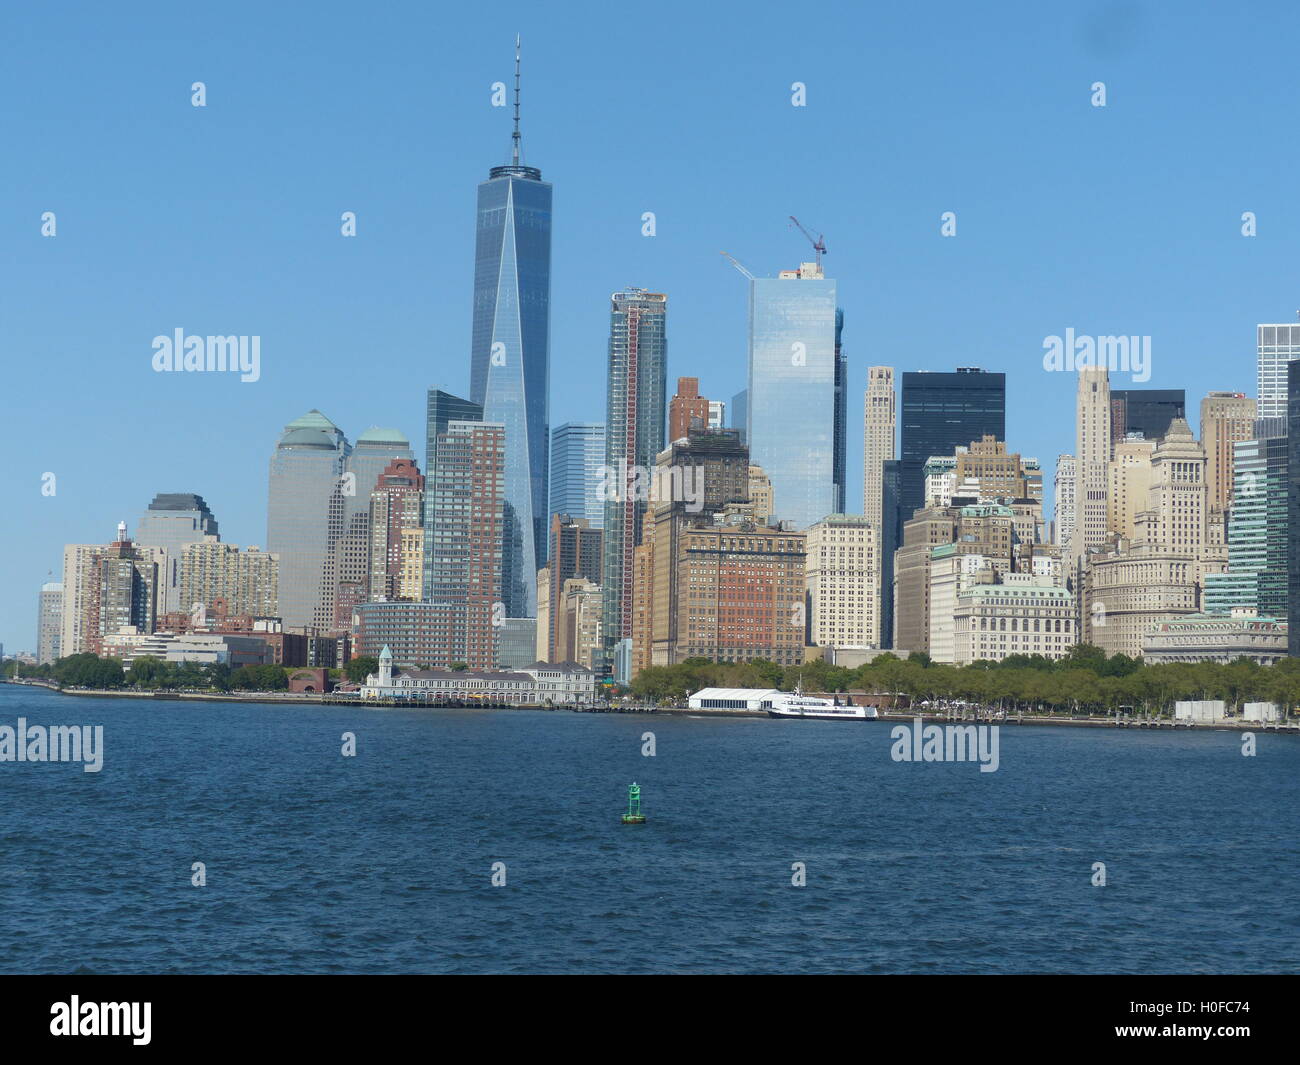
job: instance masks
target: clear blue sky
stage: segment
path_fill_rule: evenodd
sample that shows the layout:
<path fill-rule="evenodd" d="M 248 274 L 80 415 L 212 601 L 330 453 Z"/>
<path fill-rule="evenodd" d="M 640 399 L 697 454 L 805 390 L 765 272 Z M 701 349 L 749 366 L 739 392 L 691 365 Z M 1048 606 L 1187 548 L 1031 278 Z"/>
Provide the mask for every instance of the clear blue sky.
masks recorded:
<path fill-rule="evenodd" d="M 524 155 L 555 185 L 551 421 L 602 420 L 609 293 L 631 283 L 669 293 L 669 376 L 699 375 L 704 395 L 729 400 L 745 381 L 746 285 L 717 253 L 727 249 L 762 276 L 796 265 L 810 251 L 785 219 L 792 213 L 826 234 L 828 275 L 838 280 L 851 368 L 849 507 L 860 507 L 862 389 L 868 364 L 939 370 L 970 364 L 1008 372 L 1008 443 L 1045 463 L 1073 447 L 1073 377 L 1042 371 L 1043 337 L 1064 332 L 1152 335 L 1152 387 L 1186 387 L 1191 410 L 1209 388 L 1254 392 L 1254 324 L 1295 315 L 1299 80 L 1292 56 L 1300 15 L 1290 3 L 776 4 L 750 1 L 621 9 L 604 4 L 33 4 L 7 11 L 0 51 L 0 347 L 4 363 L 0 636 L 7 651 L 34 648 L 38 588 L 69 542 L 106 542 L 121 518 L 133 527 L 156 491 L 195 491 L 209 500 L 229 542 L 264 544 L 267 460 L 283 424 L 317 406 L 353 438 L 374 423 L 402 428 L 422 455 L 425 389 L 467 392 L 475 185 L 509 153 L 509 111 L 490 107 L 490 84 L 511 79 L 514 33 L 524 35 Z M 151 338 L 175 330 L 262 336 L 261 381 L 151 371 Z M 338 235 L 342 211 L 358 212 L 358 238 Z M 940 213 L 958 212 L 958 237 L 939 236 Z M 1240 214 L 1257 212 L 1259 236 L 1240 236 Z M 57 212 L 58 237 L 39 235 L 43 211 Z M 207 108 L 190 106 L 191 82 L 207 83 Z M 1092 82 L 1106 82 L 1108 107 L 1089 106 Z M 641 237 L 641 212 L 657 212 L 658 236 Z M 790 106 L 793 81 L 807 83 L 807 107 Z M 41 495 L 42 473 L 57 474 L 57 496 Z"/>

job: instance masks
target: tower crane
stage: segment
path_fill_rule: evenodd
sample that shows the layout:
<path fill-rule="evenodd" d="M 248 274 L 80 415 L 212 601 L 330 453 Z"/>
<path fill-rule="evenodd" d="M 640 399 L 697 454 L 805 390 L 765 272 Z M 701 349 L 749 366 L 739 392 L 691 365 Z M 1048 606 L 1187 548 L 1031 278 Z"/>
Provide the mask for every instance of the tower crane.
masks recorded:
<path fill-rule="evenodd" d="M 827 251 L 823 237 L 820 233 L 814 238 L 811 232 L 793 216 L 789 216 L 790 220 L 811 243 L 815 252 L 816 264 L 820 271 L 822 257 Z"/>

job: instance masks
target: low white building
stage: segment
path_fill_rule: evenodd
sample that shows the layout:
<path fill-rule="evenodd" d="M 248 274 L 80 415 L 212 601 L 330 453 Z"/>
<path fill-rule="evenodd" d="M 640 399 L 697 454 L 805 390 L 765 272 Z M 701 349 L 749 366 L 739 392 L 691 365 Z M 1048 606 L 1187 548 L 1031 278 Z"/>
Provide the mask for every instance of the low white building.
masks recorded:
<path fill-rule="evenodd" d="M 1226 716 L 1226 703 L 1221 700 L 1196 700 L 1192 701 L 1179 701 L 1175 703 L 1175 719 L 1199 723 L 1210 723 L 1224 720 Z"/>
<path fill-rule="evenodd" d="M 592 706 L 596 699 L 596 678 L 594 672 L 574 663 L 536 663 L 522 669 L 507 671 L 410 670 L 394 674 L 392 651 L 385 645 L 379 657 L 379 672 L 368 676 L 361 690 L 362 699 L 387 699 L 516 706 Z"/>
<path fill-rule="evenodd" d="M 705 688 L 689 696 L 688 707 L 694 709 L 741 710 L 759 711 L 769 709 L 774 699 L 780 698 L 784 693 L 775 689 L 743 689 Z"/>

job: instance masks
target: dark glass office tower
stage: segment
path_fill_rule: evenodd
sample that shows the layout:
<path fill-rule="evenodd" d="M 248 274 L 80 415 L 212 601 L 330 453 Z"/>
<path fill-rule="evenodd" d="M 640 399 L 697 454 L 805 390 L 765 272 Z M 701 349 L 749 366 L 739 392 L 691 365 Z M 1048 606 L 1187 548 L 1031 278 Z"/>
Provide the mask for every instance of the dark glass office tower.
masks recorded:
<path fill-rule="evenodd" d="M 891 459 L 882 462 L 882 507 L 880 536 L 881 548 L 881 579 L 880 586 L 881 648 L 893 648 L 894 610 L 894 553 L 902 544 L 902 522 L 900 500 L 901 460 Z"/>
<path fill-rule="evenodd" d="M 954 372 L 903 372 L 899 417 L 901 446 L 899 499 L 902 525 L 924 504 L 924 465 L 930 456 L 952 456 L 957 446 L 967 446 L 988 433 L 1005 442 L 1005 373 L 986 372 L 979 368 L 959 368 Z"/>
<path fill-rule="evenodd" d="M 1111 389 L 1112 442 L 1121 442 L 1128 433 L 1140 432 L 1147 440 L 1163 439 L 1174 419 L 1185 418 L 1185 389 Z"/>
<path fill-rule="evenodd" d="M 835 315 L 835 349 L 833 456 L 833 479 L 835 487 L 836 513 L 845 513 L 846 458 L 847 428 L 847 359 L 842 350 L 842 336 L 844 312 L 837 307 Z"/>
<path fill-rule="evenodd" d="M 1300 656 L 1300 361 L 1290 361 L 1287 366 L 1288 514 L 1289 561 L 1288 602 L 1288 652 L 1293 657 Z"/>
<path fill-rule="evenodd" d="M 505 494 L 506 504 L 504 596 L 507 617 L 536 617 L 536 569 L 544 562 L 547 548 L 549 323 L 552 185 L 542 181 L 540 169 L 522 164 L 519 124 L 519 61 L 517 41 L 514 132 L 511 164 L 491 168 L 489 178 L 478 187 L 471 365 L 471 399 L 483 408 L 482 420 L 506 426 Z"/>

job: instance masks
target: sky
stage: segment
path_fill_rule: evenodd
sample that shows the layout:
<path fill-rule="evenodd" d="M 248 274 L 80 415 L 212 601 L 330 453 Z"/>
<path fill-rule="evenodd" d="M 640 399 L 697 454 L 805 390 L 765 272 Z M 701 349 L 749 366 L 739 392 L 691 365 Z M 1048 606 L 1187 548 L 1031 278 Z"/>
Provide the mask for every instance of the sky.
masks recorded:
<path fill-rule="evenodd" d="M 1213 388 L 1255 393 L 1255 323 L 1293 320 L 1297 309 L 1297 71 L 1289 45 L 1300 33 L 1300 10 L 1287 3 L 818 3 L 664 3 L 641 9 L 594 4 L 224 3 L 218 5 L 51 3 L 8 9 L 0 42 L 0 383 L 7 462 L 0 463 L 0 640 L 7 653 L 35 648 L 39 585 L 60 576 L 63 543 L 109 542 L 120 519 L 133 529 L 156 492 L 197 492 L 211 505 L 226 542 L 265 545 L 268 460 L 284 424 L 317 407 L 354 439 L 373 424 L 402 429 L 422 457 L 426 389 L 468 395 L 475 187 L 510 154 L 510 109 L 492 107 L 492 83 L 512 81 L 514 34 L 523 35 L 523 157 L 554 185 L 550 423 L 604 420 L 609 294 L 631 284 L 668 294 L 669 378 L 699 376 L 702 395 L 728 401 L 746 384 L 746 283 L 720 250 L 767 277 L 812 257 L 790 214 L 826 237 L 826 274 L 837 281 L 850 369 L 848 509 L 861 509 L 862 394 L 869 364 L 919 371 L 974 366 L 1007 372 L 1008 448 L 1042 460 L 1049 486 L 1057 454 L 1074 450 L 1074 376 L 1043 369 L 1044 338 L 1062 334 L 1151 336 L 1150 388 L 1186 388 L 1193 429 L 1200 397 Z M 261 378 L 153 371 L 153 337 L 186 333 L 261 336 Z M 357 237 L 340 235 L 342 212 L 356 212 Z M 942 213 L 956 213 L 956 236 L 941 236 Z M 191 105 L 193 82 L 205 83 L 206 107 Z M 1255 212 L 1257 236 L 1242 236 L 1245 211 Z M 793 83 L 806 85 L 806 106 L 792 106 Z M 54 212 L 56 236 L 42 236 L 43 213 Z M 645 211 L 655 212 L 655 236 L 641 235 Z M 1106 107 L 1093 106 L 1094 82 L 1105 83 Z"/>

